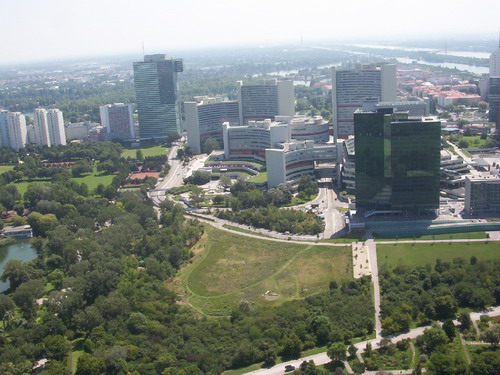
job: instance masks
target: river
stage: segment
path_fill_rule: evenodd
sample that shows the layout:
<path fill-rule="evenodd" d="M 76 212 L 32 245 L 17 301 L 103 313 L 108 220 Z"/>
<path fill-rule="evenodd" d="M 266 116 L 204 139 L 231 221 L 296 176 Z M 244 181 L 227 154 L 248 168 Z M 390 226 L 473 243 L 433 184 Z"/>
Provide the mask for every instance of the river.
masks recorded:
<path fill-rule="evenodd" d="M 28 240 L 16 240 L 16 242 L 8 246 L 0 247 L 0 275 L 3 274 L 4 268 L 8 261 L 15 259 L 25 262 L 29 261 L 37 257 L 36 250 L 32 246 Z M 9 282 L 4 282 L 0 281 L 0 293 L 3 292 L 9 288 Z"/>

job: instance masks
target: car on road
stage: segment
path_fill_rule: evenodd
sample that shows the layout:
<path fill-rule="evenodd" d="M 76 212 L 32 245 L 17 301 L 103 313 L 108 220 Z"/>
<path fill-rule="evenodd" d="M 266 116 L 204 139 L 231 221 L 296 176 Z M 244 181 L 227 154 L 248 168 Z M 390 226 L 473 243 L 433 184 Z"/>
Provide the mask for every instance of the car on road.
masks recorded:
<path fill-rule="evenodd" d="M 290 372 L 295 370 L 295 366 L 291 365 L 286 365 L 285 368 L 285 373 Z"/>

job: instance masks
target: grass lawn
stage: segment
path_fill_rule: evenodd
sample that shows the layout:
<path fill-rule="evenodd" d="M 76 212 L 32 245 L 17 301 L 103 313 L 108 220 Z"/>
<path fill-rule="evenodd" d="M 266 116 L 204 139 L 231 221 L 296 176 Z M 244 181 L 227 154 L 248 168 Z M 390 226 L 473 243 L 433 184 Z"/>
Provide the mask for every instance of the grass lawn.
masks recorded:
<path fill-rule="evenodd" d="M 167 155 L 168 151 L 168 149 L 164 146 L 151 146 L 153 147 L 139 148 L 127 148 L 122 151 L 121 156 L 125 158 L 130 157 L 135 159 L 136 155 L 137 150 L 141 150 L 144 157 L 163 155 Z"/>
<path fill-rule="evenodd" d="M 347 247 L 333 247 L 292 244 L 245 237 L 207 227 L 205 235 L 194 250 L 197 254 L 193 262 L 181 270 L 180 275 L 174 282 L 175 287 L 184 297 L 185 301 L 204 314 L 214 316 L 227 316 L 243 299 L 253 305 L 276 305 L 292 299 L 303 298 L 309 295 L 328 290 L 330 281 L 352 279 L 352 270 L 351 249 Z"/>
<path fill-rule="evenodd" d="M 293 206 L 305 204 L 312 201 L 317 198 L 317 194 L 315 194 L 310 196 L 305 199 L 301 199 L 297 197 L 299 196 L 293 196 L 291 201 L 290 204 L 286 205 L 287 206 Z"/>
<path fill-rule="evenodd" d="M 425 235 L 413 238 L 386 238 L 380 237 L 375 241 L 401 241 L 422 240 L 437 240 L 460 239 L 479 239 L 488 238 L 487 232 L 469 232 L 467 233 L 457 233 L 445 234 L 429 235 Z"/>
<path fill-rule="evenodd" d="M 98 173 L 94 166 L 94 173 L 81 177 L 73 178 L 70 179 L 79 183 L 86 183 L 89 189 L 90 194 L 100 183 L 106 186 L 110 184 L 114 178 L 114 174 L 108 175 L 102 175 Z M 36 179 L 34 180 L 25 180 L 15 183 L 15 185 L 22 196 L 23 196 L 27 189 L 29 184 L 34 183 L 40 183 L 44 182 L 49 183 L 52 181 L 49 179 Z"/>
<path fill-rule="evenodd" d="M 446 243 L 424 244 L 404 244 L 396 243 L 393 245 L 377 245 L 378 261 L 378 265 L 385 264 L 393 267 L 399 264 L 403 264 L 411 267 L 422 266 L 435 263 L 436 259 L 440 259 L 444 261 L 449 261 L 460 257 L 467 260 L 473 255 L 482 260 L 496 259 L 500 259 L 500 246 L 498 242 L 473 242 L 469 243 Z"/>
<path fill-rule="evenodd" d="M 73 351 L 69 353 L 67 364 L 68 364 L 68 370 L 73 374 L 75 373 L 77 369 L 77 365 L 78 359 L 84 352 L 83 350 L 79 350 L 77 351 Z"/>
<path fill-rule="evenodd" d="M 0 165 L 0 174 L 1 174 L 5 172 L 13 169 L 14 167 L 14 165 Z"/>
<path fill-rule="evenodd" d="M 79 183 L 86 183 L 89 189 L 89 192 L 91 192 L 100 184 L 102 184 L 106 186 L 110 184 L 111 184 L 112 180 L 113 180 L 114 176 L 113 174 L 109 175 L 102 175 L 93 173 L 93 174 L 88 175 L 83 177 L 74 178 L 70 179 Z"/>
<path fill-rule="evenodd" d="M 262 183 L 267 181 L 268 179 L 268 177 L 267 172 L 259 172 L 259 174 L 248 179 L 247 181 L 249 182 Z"/>
<path fill-rule="evenodd" d="M 272 237 L 265 234 L 260 233 L 250 230 L 242 228 L 227 224 L 223 224 L 223 228 L 224 227 L 228 229 L 243 233 L 245 233 L 259 236 L 268 238 L 272 238 Z"/>

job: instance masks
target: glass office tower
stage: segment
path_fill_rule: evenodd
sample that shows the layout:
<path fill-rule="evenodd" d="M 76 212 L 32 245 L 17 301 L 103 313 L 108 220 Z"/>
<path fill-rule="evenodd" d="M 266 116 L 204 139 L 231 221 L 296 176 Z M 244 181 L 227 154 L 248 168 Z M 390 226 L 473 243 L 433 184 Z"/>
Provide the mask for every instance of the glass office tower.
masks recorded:
<path fill-rule="evenodd" d="M 434 119 L 416 118 L 409 118 L 407 112 L 400 112 L 392 113 L 392 109 L 380 109 L 376 112 L 369 112 L 357 111 L 354 115 L 355 149 L 356 154 L 355 175 L 355 191 L 357 207 L 368 210 L 385 210 L 422 211 L 439 209 L 440 155 L 440 122 Z"/>
<path fill-rule="evenodd" d="M 182 59 L 166 59 L 166 55 L 162 54 L 146 55 L 143 62 L 135 62 L 133 65 L 137 107 L 139 118 L 139 135 L 141 139 L 166 138 L 169 133 L 174 132 L 180 132 L 180 108 L 178 98 L 178 91 L 177 74 L 183 71 Z"/>

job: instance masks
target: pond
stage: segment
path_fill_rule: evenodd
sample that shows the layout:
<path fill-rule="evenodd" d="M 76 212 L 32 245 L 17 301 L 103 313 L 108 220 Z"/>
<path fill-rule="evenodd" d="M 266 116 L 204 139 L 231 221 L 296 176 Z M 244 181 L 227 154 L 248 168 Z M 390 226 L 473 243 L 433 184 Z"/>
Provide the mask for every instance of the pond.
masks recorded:
<path fill-rule="evenodd" d="M 36 250 L 32 246 L 28 240 L 18 240 L 10 245 L 0 247 L 0 275 L 3 274 L 4 268 L 8 261 L 15 259 L 19 260 L 23 262 L 27 262 L 34 259 L 37 255 Z M 0 293 L 3 292 L 9 288 L 9 282 L 0 281 Z"/>

